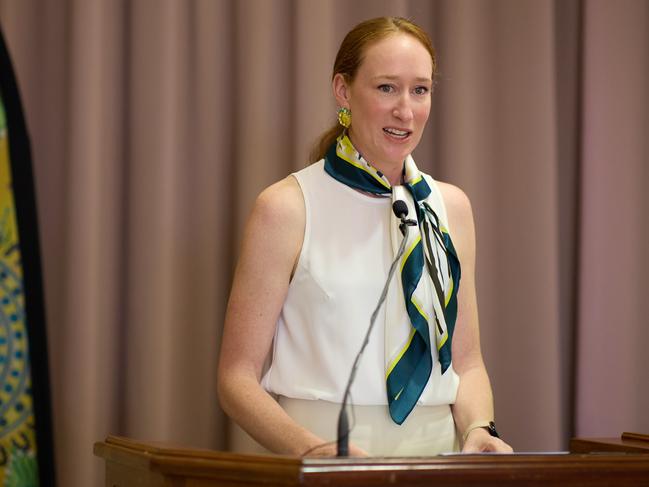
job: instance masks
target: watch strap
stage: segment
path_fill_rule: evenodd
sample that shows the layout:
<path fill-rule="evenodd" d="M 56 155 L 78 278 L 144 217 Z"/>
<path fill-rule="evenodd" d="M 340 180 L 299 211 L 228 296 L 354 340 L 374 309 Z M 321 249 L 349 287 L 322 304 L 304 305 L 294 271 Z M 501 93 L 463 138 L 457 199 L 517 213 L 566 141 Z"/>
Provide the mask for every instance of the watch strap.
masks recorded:
<path fill-rule="evenodd" d="M 494 437 L 499 438 L 499 435 L 496 429 L 494 421 L 481 420 L 471 423 L 465 431 L 463 435 L 463 445 L 467 439 L 470 432 L 478 428 L 482 428 L 486 429 L 489 434 Z"/>

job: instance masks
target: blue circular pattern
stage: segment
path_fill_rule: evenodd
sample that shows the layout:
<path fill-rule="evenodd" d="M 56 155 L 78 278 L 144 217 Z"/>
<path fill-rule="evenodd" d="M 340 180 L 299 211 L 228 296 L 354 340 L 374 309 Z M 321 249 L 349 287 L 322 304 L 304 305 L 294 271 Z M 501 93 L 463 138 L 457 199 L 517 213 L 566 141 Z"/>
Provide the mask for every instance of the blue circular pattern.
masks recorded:
<path fill-rule="evenodd" d="M 0 259 L 0 414 L 0 438 L 4 439 L 2 443 L 24 435 L 32 417 L 30 378 L 30 371 L 26 335 L 24 307 L 24 300 L 22 292 L 22 279 L 19 273 L 18 256 L 15 251 L 10 257 L 14 258 L 13 263 L 5 253 L 5 259 Z"/>

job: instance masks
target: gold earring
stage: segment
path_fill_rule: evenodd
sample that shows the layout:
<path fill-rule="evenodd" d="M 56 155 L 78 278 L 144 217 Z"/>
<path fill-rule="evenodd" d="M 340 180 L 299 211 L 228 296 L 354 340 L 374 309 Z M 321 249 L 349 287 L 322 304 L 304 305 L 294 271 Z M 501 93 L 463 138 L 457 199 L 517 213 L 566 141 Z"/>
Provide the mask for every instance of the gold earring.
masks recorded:
<path fill-rule="evenodd" d="M 348 108 L 342 107 L 338 110 L 338 120 L 339 124 L 343 126 L 344 128 L 348 128 L 350 126 L 351 122 L 351 112 Z"/>

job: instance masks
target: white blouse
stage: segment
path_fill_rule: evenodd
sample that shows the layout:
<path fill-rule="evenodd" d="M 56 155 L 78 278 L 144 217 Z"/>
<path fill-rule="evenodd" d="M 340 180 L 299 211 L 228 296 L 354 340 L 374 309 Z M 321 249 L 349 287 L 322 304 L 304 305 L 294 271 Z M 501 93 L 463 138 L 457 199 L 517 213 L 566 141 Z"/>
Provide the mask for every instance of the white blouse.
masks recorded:
<path fill-rule="evenodd" d="M 270 367 L 262 379 L 262 386 L 272 393 L 295 399 L 317 399 L 340 403 L 354 359 L 360 348 L 389 270 L 393 255 L 389 230 L 392 199 L 361 193 L 335 180 L 324 171 L 324 160 L 293 174 L 302 189 L 306 211 L 306 227 L 300 256 L 276 329 Z M 368 345 L 361 360 L 351 393 L 352 403 L 359 405 L 387 405 L 385 374 L 385 310 L 382 306 Z M 434 369 L 418 403 L 425 405 L 454 404 L 460 379 L 451 366 L 442 376 L 439 362 L 433 349 Z M 429 200 L 444 226 L 448 228 L 445 207 L 439 190 L 433 179 L 425 176 L 433 192 Z"/>

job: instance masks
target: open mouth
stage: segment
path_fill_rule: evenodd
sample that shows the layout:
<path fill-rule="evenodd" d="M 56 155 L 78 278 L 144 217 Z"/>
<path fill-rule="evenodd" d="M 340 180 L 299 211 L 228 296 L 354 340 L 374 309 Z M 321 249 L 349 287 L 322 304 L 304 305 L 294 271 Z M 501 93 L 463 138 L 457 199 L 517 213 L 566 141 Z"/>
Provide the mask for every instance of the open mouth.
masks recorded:
<path fill-rule="evenodd" d="M 383 131 L 391 137 L 403 140 L 410 136 L 412 132 L 410 131 L 397 129 L 395 128 L 383 128 Z"/>

